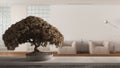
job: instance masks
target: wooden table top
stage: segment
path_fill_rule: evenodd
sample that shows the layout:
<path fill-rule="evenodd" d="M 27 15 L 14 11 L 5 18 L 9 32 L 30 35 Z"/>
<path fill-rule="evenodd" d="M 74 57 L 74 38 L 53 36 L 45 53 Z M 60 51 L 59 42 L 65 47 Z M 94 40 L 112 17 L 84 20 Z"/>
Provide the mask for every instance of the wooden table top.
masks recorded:
<path fill-rule="evenodd" d="M 53 55 L 56 56 L 120 56 L 120 53 L 116 53 L 104 54 L 91 54 L 87 53 L 75 54 L 58 54 L 55 52 L 53 52 Z M 0 56 L 25 56 L 27 52 L 0 52 Z"/>

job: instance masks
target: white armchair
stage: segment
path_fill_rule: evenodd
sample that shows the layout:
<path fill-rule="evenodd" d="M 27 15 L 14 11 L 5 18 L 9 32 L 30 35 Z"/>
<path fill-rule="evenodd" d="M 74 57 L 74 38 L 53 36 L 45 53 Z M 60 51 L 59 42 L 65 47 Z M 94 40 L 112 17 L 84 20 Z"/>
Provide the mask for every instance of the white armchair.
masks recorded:
<path fill-rule="evenodd" d="M 75 41 L 73 42 L 69 43 L 71 42 L 67 43 L 64 43 L 63 46 L 58 48 L 58 54 L 76 54 L 77 53 L 76 48 L 76 42 Z"/>
<path fill-rule="evenodd" d="M 90 54 L 109 54 L 110 50 L 109 52 L 109 41 L 97 42 L 93 41 L 89 41 L 89 46 Z"/>

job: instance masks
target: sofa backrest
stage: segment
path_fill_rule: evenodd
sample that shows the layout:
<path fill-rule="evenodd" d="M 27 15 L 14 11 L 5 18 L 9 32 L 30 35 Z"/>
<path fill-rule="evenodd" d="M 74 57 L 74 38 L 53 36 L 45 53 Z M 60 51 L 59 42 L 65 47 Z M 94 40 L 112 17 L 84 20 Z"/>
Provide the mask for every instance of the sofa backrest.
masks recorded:
<path fill-rule="evenodd" d="M 77 53 L 89 53 L 89 48 L 88 41 L 82 41 L 84 40 L 80 41 L 76 41 L 76 45 Z"/>

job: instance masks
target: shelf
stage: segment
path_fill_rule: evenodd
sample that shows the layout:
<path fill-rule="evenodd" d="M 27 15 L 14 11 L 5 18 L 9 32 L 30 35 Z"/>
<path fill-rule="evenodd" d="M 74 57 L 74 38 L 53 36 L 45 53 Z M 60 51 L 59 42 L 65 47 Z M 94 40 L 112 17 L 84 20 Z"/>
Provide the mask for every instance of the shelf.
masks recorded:
<path fill-rule="evenodd" d="M 56 54 L 53 56 L 120 56 L 120 53 L 116 53 L 106 54 L 92 54 L 85 53 L 81 54 Z"/>
<path fill-rule="evenodd" d="M 57 54 L 57 52 L 53 52 L 53 55 L 56 56 L 87 56 L 85 57 L 90 56 L 99 56 L 97 57 L 101 56 L 105 56 L 103 57 L 108 56 L 120 56 L 120 53 L 116 53 L 104 54 L 91 54 L 87 53 L 77 54 Z M 25 56 L 27 52 L 0 52 L 0 56 Z"/>

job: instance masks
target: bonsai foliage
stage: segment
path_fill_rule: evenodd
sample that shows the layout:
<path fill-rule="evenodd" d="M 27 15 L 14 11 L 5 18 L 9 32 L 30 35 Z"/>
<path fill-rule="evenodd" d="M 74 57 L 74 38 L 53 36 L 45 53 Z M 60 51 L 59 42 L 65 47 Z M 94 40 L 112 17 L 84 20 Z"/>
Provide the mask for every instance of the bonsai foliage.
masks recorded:
<path fill-rule="evenodd" d="M 3 39 L 6 47 L 7 47 L 8 50 L 13 50 L 17 47 L 19 46 L 17 45 L 24 43 L 29 42 L 32 44 L 30 45 L 35 45 L 34 50 L 34 52 L 39 52 L 39 50 L 37 49 L 39 46 L 43 46 L 43 47 L 47 46 L 48 41 L 50 45 L 51 44 L 55 44 L 57 47 L 60 46 L 61 43 L 63 42 L 64 38 L 62 34 L 60 33 L 56 27 L 54 27 L 42 19 L 38 17 L 32 16 L 30 16 L 20 21 L 15 24 L 14 24 L 9 28 L 7 29 L 3 35 Z"/>

